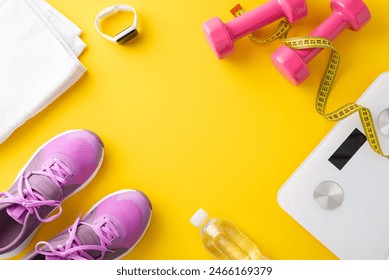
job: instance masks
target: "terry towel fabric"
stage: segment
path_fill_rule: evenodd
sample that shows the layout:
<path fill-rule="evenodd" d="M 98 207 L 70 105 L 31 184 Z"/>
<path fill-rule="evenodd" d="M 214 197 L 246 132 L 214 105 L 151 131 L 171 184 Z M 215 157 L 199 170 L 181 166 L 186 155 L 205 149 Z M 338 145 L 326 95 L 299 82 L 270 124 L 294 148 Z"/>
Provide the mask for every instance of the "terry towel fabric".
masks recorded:
<path fill-rule="evenodd" d="M 18 127 L 45 108 L 78 80 L 87 69 L 77 59 L 87 45 L 79 38 L 81 30 L 64 16 L 43 0 L 0 0 L 0 36 L 3 40 L 0 44 L 0 144 L 6 140 Z"/>

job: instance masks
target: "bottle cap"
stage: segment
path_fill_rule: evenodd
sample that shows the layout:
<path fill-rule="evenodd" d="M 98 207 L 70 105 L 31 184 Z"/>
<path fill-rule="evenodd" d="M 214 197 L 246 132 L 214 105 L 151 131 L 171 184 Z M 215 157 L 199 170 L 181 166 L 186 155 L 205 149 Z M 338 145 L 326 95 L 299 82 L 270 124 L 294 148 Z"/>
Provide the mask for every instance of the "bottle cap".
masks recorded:
<path fill-rule="evenodd" d="M 208 215 L 203 209 L 199 209 L 191 218 L 190 220 L 191 224 L 195 226 L 197 228 L 201 225 L 208 216 Z"/>

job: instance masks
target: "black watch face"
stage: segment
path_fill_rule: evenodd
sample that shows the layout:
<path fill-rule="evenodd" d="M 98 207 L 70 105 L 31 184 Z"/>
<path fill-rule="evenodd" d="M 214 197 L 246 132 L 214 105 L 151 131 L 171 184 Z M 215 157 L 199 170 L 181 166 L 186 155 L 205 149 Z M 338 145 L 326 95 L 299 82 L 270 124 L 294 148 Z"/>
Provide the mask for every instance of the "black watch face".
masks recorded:
<path fill-rule="evenodd" d="M 128 33 L 123 36 L 116 41 L 117 44 L 122 45 L 126 44 L 129 41 L 134 38 L 138 35 L 138 31 L 135 29 Z"/>

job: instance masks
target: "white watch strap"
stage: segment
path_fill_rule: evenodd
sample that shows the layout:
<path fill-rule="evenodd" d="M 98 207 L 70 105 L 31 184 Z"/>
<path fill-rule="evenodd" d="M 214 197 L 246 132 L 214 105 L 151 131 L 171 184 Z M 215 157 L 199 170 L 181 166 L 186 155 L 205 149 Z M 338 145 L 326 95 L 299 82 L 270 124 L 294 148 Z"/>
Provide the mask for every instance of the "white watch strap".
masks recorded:
<path fill-rule="evenodd" d="M 112 42 L 116 42 L 125 35 L 137 29 L 138 23 L 138 19 L 136 11 L 133 7 L 126 5 L 118 4 L 120 5 L 111 6 L 104 9 L 96 16 L 95 22 L 95 26 L 98 33 L 106 39 Z M 114 37 L 112 37 L 102 32 L 100 28 L 100 24 L 101 20 L 116 13 L 120 11 L 124 11 L 133 12 L 134 15 L 133 24 L 118 34 Z"/>

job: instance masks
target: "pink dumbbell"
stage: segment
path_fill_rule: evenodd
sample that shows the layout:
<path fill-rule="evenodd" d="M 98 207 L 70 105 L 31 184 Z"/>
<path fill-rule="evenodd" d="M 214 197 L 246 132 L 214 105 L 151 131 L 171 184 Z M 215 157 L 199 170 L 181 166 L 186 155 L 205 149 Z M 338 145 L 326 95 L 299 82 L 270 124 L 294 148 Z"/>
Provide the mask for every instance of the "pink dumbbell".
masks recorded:
<path fill-rule="evenodd" d="M 369 10 L 362 0 L 331 0 L 331 7 L 333 11 L 331 15 L 308 36 L 316 36 L 326 38 L 332 41 L 339 33 L 348 28 L 354 31 L 358 31 L 369 21 L 371 16 Z M 307 65 L 322 49 L 317 48 L 302 50 L 294 50 L 286 46 L 282 46 L 273 53 L 272 58 L 273 63 L 285 78 L 296 85 L 300 83 L 309 76 L 310 72 Z"/>
<path fill-rule="evenodd" d="M 308 15 L 305 0 L 270 0 L 270 1 L 238 17 L 237 17 L 225 24 L 220 19 L 216 17 L 209 20 L 203 24 L 203 30 L 210 46 L 214 50 L 219 60 L 234 52 L 234 47 L 233 42 L 281 18 L 286 17 L 289 22 L 292 23 Z"/>

